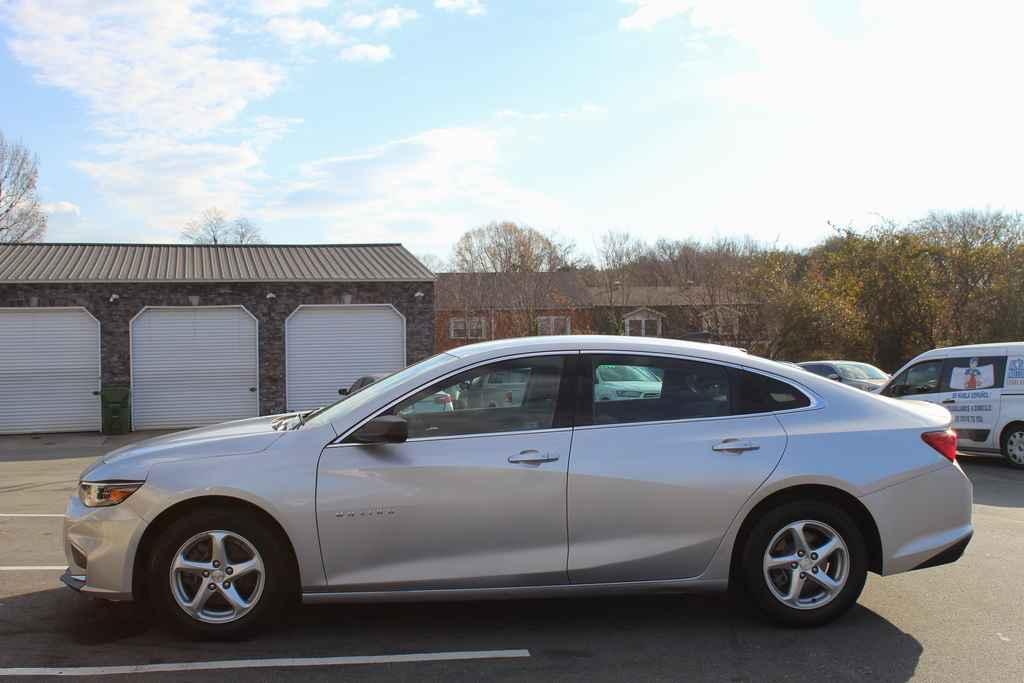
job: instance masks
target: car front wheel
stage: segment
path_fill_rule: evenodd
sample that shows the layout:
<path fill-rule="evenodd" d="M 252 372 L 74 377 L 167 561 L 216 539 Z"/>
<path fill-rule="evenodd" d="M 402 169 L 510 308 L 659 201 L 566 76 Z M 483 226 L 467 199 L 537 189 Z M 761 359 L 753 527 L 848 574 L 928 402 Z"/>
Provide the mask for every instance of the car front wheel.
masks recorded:
<path fill-rule="evenodd" d="M 866 546 L 862 532 L 846 511 L 827 503 L 795 502 L 771 510 L 755 524 L 748 537 L 743 552 L 742 578 L 749 595 L 765 615 L 781 623 L 796 626 L 813 626 L 827 623 L 844 613 L 857 601 L 866 579 L 867 567 Z"/>
<path fill-rule="evenodd" d="M 148 585 L 157 611 L 181 632 L 199 638 L 240 638 L 265 625 L 287 605 L 293 580 L 277 532 L 243 513 L 227 510 L 205 509 L 189 513 L 169 525 L 157 539 L 148 574 Z"/>

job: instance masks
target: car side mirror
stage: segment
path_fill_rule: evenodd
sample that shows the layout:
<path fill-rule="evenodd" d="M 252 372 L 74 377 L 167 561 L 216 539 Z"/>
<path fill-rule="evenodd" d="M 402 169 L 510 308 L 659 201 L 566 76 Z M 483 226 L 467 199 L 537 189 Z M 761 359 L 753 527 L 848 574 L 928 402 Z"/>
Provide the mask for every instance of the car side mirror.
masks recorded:
<path fill-rule="evenodd" d="M 841 382 L 843 381 L 841 376 L 840 375 L 835 373 L 828 374 L 828 378 L 835 381 Z"/>
<path fill-rule="evenodd" d="M 349 441 L 364 444 L 402 443 L 408 440 L 408 424 L 405 418 L 399 416 L 383 415 L 375 418 L 366 423 L 358 429 L 349 437 Z"/>
<path fill-rule="evenodd" d="M 348 388 L 341 388 L 339 389 L 338 390 L 338 394 L 342 396 L 346 396 L 350 393 Z"/>

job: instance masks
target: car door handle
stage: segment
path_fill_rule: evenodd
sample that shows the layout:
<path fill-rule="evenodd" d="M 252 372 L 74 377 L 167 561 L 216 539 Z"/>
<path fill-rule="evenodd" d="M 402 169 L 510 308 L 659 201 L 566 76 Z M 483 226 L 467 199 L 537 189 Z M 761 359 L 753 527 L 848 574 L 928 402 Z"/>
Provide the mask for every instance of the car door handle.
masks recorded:
<path fill-rule="evenodd" d="M 560 457 L 549 453 L 541 454 L 538 450 L 522 450 L 518 455 L 508 456 L 508 462 L 514 464 L 531 464 L 535 465 L 543 463 L 557 461 Z"/>
<path fill-rule="evenodd" d="M 722 441 L 712 446 L 712 450 L 718 452 L 725 452 L 737 454 L 748 451 L 759 450 L 760 446 L 750 441 L 742 441 L 732 438 L 722 440 Z"/>
<path fill-rule="evenodd" d="M 956 403 L 955 399 L 945 399 L 940 402 L 943 404 L 954 404 Z"/>

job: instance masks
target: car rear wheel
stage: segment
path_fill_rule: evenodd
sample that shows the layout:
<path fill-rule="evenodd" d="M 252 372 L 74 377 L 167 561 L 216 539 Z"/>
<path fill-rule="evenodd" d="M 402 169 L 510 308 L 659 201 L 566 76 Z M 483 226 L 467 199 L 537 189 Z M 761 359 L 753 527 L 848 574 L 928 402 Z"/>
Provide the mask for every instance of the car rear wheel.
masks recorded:
<path fill-rule="evenodd" d="M 230 639 L 243 637 L 264 626 L 286 606 L 294 588 L 287 555 L 279 551 L 283 545 L 276 530 L 268 528 L 259 521 L 228 510 L 206 509 L 187 514 L 169 525 L 157 539 L 148 574 L 148 585 L 156 610 L 178 630 L 197 638 Z"/>
<path fill-rule="evenodd" d="M 741 575 L 747 592 L 763 614 L 781 623 L 796 626 L 813 626 L 827 623 L 844 613 L 856 602 L 866 580 L 867 566 L 866 546 L 862 532 L 846 512 L 832 504 L 815 502 L 793 502 L 771 510 L 755 524 L 748 536 L 743 550 Z"/>
<path fill-rule="evenodd" d="M 1002 450 L 1008 464 L 1013 467 L 1018 468 L 1024 468 L 1024 427 L 1018 425 L 1010 429 L 1004 436 Z"/>

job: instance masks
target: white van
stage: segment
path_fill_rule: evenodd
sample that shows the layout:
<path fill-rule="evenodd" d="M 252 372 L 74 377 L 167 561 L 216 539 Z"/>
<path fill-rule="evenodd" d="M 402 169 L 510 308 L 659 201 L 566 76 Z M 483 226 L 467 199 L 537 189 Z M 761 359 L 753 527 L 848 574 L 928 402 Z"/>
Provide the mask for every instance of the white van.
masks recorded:
<path fill-rule="evenodd" d="M 953 426 L 959 437 L 960 449 L 967 452 L 1002 453 L 1010 465 L 1024 469 L 1024 341 L 938 348 L 921 354 L 895 373 L 879 393 L 890 397 L 934 402 L 946 407 L 953 415 Z"/>

